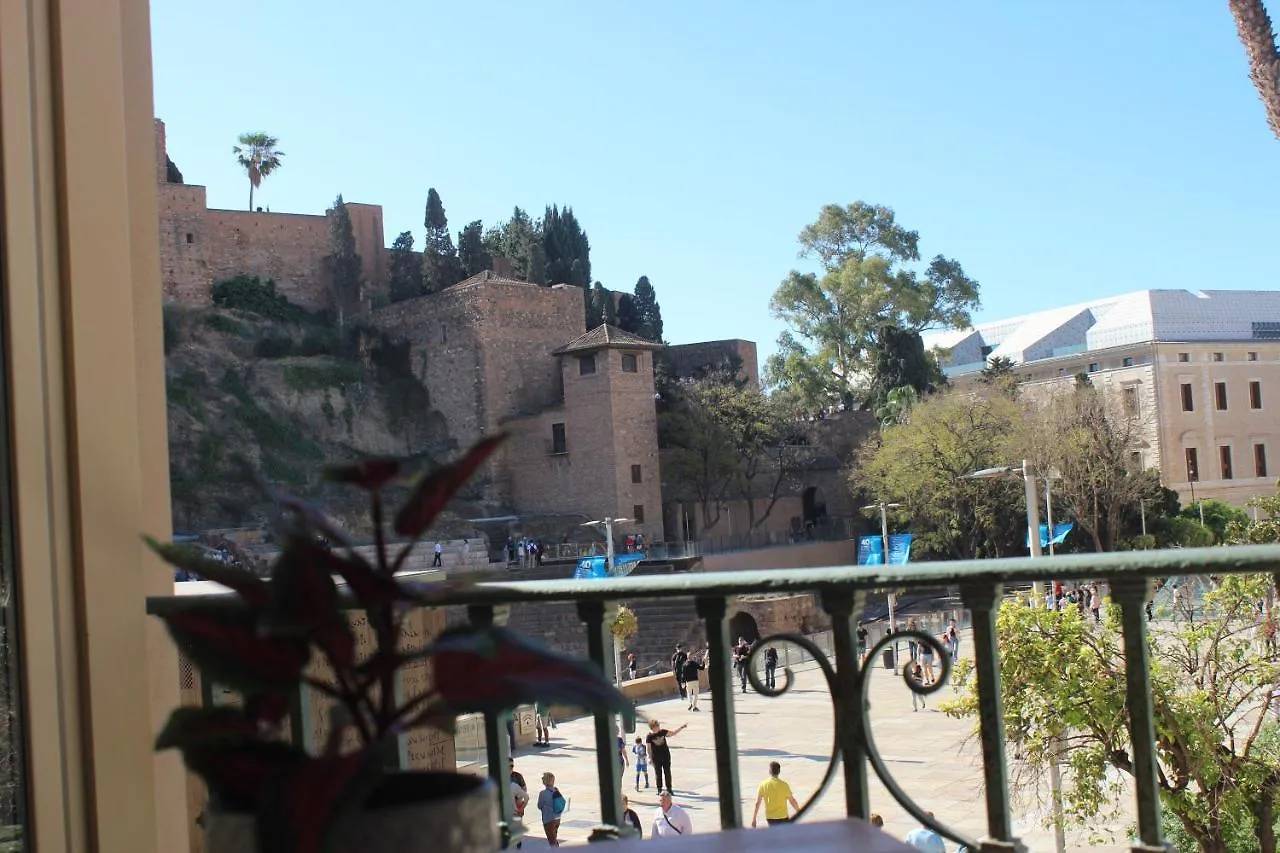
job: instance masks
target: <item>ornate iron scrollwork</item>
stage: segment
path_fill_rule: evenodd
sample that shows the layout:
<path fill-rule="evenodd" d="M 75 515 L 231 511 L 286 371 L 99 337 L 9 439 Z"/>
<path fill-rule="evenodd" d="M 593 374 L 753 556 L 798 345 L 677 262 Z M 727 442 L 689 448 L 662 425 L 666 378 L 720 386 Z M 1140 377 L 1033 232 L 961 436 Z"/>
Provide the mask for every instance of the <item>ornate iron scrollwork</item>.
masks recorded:
<path fill-rule="evenodd" d="M 869 691 L 869 683 L 872 667 L 864 665 L 859 669 L 857 693 L 861 702 L 862 735 L 863 747 L 875 773 L 894 800 L 923 825 L 943 836 L 974 851 L 980 850 L 979 842 L 966 836 L 931 817 L 897 784 L 879 751 L 871 731 Z M 929 646 L 941 664 L 941 670 L 933 683 L 926 685 L 916 680 L 912 673 L 916 661 L 908 660 L 901 668 L 901 676 L 909 689 L 918 695 L 928 695 L 938 692 L 949 679 L 952 669 L 951 655 L 933 634 L 915 630 L 907 630 L 887 635 L 870 648 L 863 661 L 873 661 L 880 652 L 903 640 Z"/>
<path fill-rule="evenodd" d="M 809 654 L 818 666 L 832 695 L 836 695 L 836 677 L 835 670 L 823 651 L 808 638 L 798 634 L 782 633 L 763 638 L 755 643 L 745 663 L 747 677 L 752 687 L 763 696 L 774 698 L 784 695 L 791 689 L 795 681 L 795 675 L 790 666 L 782 668 L 783 680 L 780 686 L 770 688 L 761 680 L 757 670 L 757 660 L 767 645 L 783 643 L 797 646 Z M 820 800 L 830 785 L 840 764 L 838 733 L 834 730 L 837 722 L 833 717 L 833 740 L 830 759 L 825 773 L 818 787 L 801 806 L 791 820 L 799 820 Z"/>

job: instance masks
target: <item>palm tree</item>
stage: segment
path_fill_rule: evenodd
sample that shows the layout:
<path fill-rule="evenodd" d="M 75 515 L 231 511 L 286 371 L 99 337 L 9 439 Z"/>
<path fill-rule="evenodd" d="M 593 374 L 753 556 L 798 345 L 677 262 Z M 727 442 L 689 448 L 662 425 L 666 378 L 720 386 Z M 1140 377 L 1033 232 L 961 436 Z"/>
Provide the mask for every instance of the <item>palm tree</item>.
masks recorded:
<path fill-rule="evenodd" d="M 1276 136 L 1280 139 L 1280 55 L 1271 21 L 1266 11 L 1262 0 L 1227 0 L 1237 26 L 1239 36 L 1246 49 L 1250 67 L 1250 76 L 1264 104 L 1269 125 Z"/>
<path fill-rule="evenodd" d="M 262 181 L 282 165 L 280 159 L 285 153 L 277 150 L 278 139 L 261 132 L 241 134 L 237 145 L 232 149 L 240 165 L 246 169 L 250 183 L 249 210 L 253 211 L 253 198 L 254 190 L 259 187 Z"/>

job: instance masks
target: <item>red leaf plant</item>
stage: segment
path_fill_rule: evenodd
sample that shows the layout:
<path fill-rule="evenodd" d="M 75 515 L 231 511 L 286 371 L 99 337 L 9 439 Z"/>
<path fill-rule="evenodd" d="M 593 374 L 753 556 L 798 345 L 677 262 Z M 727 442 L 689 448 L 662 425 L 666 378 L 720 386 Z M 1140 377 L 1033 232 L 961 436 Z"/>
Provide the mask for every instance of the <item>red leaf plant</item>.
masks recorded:
<path fill-rule="evenodd" d="M 442 509 L 501 442 L 501 436 L 482 440 L 460 459 L 418 479 L 391 526 L 408 541 L 394 545 L 386 539 L 382 489 L 406 479 L 408 465 L 396 459 L 375 459 L 329 470 L 327 479 L 368 492 L 376 541 L 372 562 L 350 548 L 350 539 L 315 506 L 283 494 L 277 499 L 292 520 L 280 555 L 266 580 L 247 570 L 204 558 L 190 549 L 147 541 L 166 562 L 231 589 L 235 597 L 190 597 L 160 616 L 176 644 L 211 682 L 239 692 L 246 698 L 241 707 L 177 708 L 158 737 L 156 749 L 179 749 L 188 768 L 206 781 L 212 808 L 255 813 L 262 853 L 322 853 L 333 826 L 351 811 L 360 809 L 382 781 L 399 734 L 418 726 L 450 727 L 457 713 L 497 712 L 537 700 L 633 714 L 630 703 L 590 664 L 560 656 L 499 626 L 453 628 L 424 650 L 400 649 L 402 623 L 410 608 L 430 605 L 466 586 L 456 582 L 402 583 L 395 574 Z M 330 740 L 315 756 L 282 736 L 282 726 L 301 683 L 335 701 Z M 433 661 L 432 689 L 396 702 L 396 671 L 423 659 Z M 374 637 L 372 652 L 357 660 L 355 639 L 345 616 L 341 582 L 350 607 L 364 611 Z M 305 671 L 314 656 L 328 663 L 333 680 L 312 679 Z M 341 747 L 348 729 L 358 732 L 360 748 L 346 752 Z"/>

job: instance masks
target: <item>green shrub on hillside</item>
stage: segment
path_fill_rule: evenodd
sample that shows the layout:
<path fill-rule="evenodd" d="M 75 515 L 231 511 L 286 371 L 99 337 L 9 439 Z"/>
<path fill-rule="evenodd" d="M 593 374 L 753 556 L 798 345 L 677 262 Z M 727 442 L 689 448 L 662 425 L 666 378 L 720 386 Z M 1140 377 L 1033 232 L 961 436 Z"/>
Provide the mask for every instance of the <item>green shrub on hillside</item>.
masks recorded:
<path fill-rule="evenodd" d="M 268 279 L 265 283 L 257 276 L 240 275 L 214 284 L 212 290 L 212 301 L 217 307 L 244 311 L 277 321 L 298 322 L 315 319 L 312 315 L 277 292 L 274 280 Z"/>
<path fill-rule="evenodd" d="M 253 331 L 245 324 L 230 317 L 218 314 L 213 314 L 205 317 L 205 325 L 212 330 L 250 340 L 254 335 Z"/>
<path fill-rule="evenodd" d="M 350 362 L 335 362 L 328 364 L 317 365 L 305 364 L 291 364 L 284 367 L 284 380 L 289 387 L 300 392 L 337 388 L 341 388 L 361 382 L 364 378 L 364 373 L 360 365 Z"/>

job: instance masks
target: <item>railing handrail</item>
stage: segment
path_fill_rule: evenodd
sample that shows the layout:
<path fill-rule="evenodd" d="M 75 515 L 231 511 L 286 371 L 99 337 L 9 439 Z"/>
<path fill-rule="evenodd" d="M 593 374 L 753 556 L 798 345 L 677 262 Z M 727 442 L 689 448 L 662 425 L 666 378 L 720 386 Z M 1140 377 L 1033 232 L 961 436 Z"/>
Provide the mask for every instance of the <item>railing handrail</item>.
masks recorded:
<path fill-rule="evenodd" d="M 1280 572 L 1280 545 L 1244 545 L 1240 546 L 1063 555 L 1050 558 L 1025 557 L 936 562 L 902 566 L 852 566 L 663 574 L 601 579 L 483 582 L 447 590 L 432 598 L 431 606 L 488 605 L 570 600 L 581 601 L 608 601 L 675 596 L 708 596 L 792 592 L 819 592 L 825 589 L 870 590 L 908 586 L 1079 580 Z M 229 591 L 190 595 L 151 596 L 147 600 L 147 613 L 160 614 L 209 605 L 213 601 L 235 605 L 235 598 Z"/>

